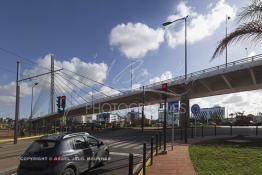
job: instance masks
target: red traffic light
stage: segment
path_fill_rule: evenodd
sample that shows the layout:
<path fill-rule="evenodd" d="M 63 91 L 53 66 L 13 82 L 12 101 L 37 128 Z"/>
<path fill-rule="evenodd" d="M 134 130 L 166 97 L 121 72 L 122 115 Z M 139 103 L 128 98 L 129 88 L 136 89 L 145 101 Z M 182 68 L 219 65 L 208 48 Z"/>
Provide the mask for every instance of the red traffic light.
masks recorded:
<path fill-rule="evenodd" d="M 166 84 L 168 83 L 163 83 L 162 86 L 162 90 L 167 90 L 168 85 Z"/>
<path fill-rule="evenodd" d="M 65 100 L 65 96 L 61 96 L 61 100 Z"/>

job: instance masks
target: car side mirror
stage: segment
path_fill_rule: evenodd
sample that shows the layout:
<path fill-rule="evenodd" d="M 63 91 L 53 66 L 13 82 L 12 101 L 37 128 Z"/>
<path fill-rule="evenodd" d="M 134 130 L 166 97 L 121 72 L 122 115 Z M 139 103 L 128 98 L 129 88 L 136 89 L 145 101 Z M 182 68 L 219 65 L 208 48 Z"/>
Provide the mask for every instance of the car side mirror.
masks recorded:
<path fill-rule="evenodd" d="M 100 147 L 102 145 L 103 145 L 105 144 L 101 141 L 100 141 L 97 146 Z"/>

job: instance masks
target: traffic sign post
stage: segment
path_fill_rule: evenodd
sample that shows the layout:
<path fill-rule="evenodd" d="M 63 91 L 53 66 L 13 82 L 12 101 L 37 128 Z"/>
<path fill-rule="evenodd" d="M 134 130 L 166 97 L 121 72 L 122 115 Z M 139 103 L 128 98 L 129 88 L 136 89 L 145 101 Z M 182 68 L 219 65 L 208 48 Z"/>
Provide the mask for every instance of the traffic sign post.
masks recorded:
<path fill-rule="evenodd" d="M 195 127 L 195 138 L 196 136 L 196 116 L 200 111 L 200 106 L 198 104 L 194 104 L 191 108 L 191 111 L 193 115 L 194 113 Z"/>
<path fill-rule="evenodd" d="M 168 102 L 168 111 L 169 115 L 171 112 L 172 116 L 172 143 L 171 141 L 172 145 L 172 149 L 173 151 L 174 141 L 174 122 L 175 116 L 174 114 L 179 112 L 179 101 L 174 101 L 172 102 Z"/>
<path fill-rule="evenodd" d="M 200 106 L 198 104 L 194 104 L 191 108 L 191 112 L 195 115 L 199 113 L 200 111 Z"/>

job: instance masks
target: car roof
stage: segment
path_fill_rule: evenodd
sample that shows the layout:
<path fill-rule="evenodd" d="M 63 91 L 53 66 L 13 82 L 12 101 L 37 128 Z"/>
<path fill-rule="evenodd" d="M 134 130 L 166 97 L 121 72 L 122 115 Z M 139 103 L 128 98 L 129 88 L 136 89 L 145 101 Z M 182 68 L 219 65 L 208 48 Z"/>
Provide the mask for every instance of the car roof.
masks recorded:
<path fill-rule="evenodd" d="M 68 133 L 56 134 L 48 135 L 40 137 L 39 141 L 40 140 L 50 140 L 59 141 L 69 138 L 79 136 L 92 136 L 89 133 L 85 132 L 79 132 L 75 133 Z"/>

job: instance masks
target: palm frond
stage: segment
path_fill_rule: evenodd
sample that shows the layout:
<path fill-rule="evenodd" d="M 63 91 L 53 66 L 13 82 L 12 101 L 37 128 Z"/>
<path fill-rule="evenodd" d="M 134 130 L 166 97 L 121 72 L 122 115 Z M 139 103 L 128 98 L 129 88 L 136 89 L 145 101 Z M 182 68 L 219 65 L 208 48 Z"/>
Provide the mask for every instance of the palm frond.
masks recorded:
<path fill-rule="evenodd" d="M 248 6 L 243 8 L 242 12 L 239 15 L 240 19 L 239 17 L 239 22 L 248 21 L 246 20 L 257 21 L 262 20 L 262 1 L 260 0 L 252 0 L 252 3 Z"/>
<path fill-rule="evenodd" d="M 252 41 L 257 42 L 261 40 L 262 40 L 262 22 L 258 21 L 251 21 L 253 22 L 245 23 L 237 28 L 234 32 L 231 33 L 226 37 L 220 41 L 211 59 L 212 60 L 219 55 L 221 55 L 225 48 L 233 42 L 238 42 L 245 39 L 252 39 Z"/>

